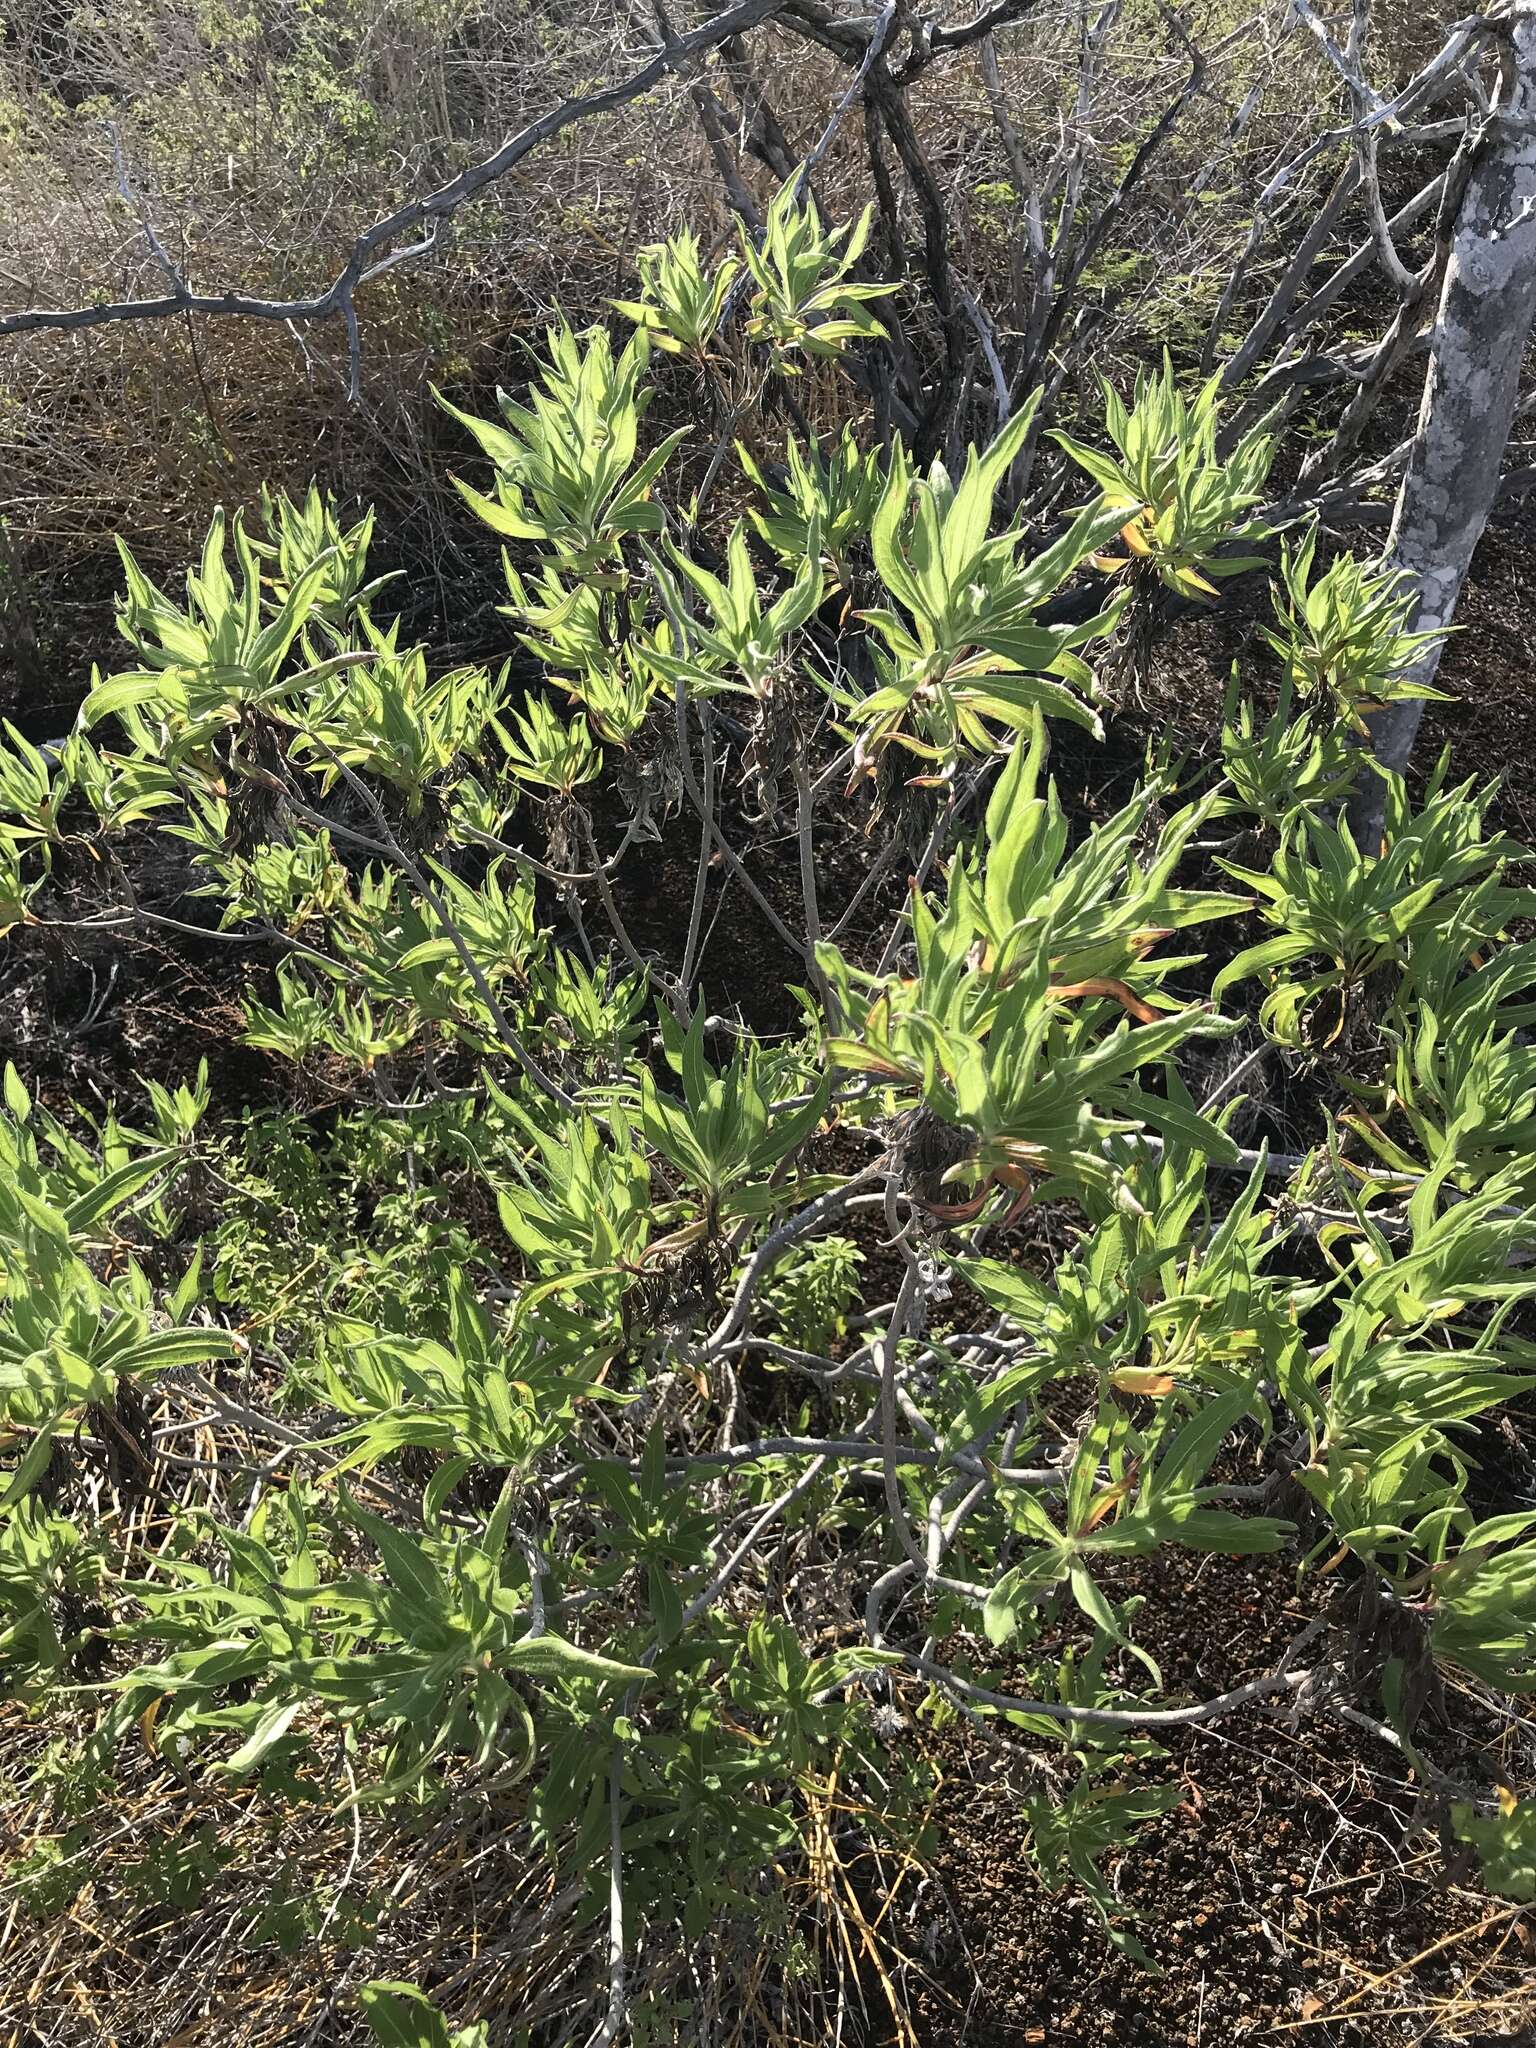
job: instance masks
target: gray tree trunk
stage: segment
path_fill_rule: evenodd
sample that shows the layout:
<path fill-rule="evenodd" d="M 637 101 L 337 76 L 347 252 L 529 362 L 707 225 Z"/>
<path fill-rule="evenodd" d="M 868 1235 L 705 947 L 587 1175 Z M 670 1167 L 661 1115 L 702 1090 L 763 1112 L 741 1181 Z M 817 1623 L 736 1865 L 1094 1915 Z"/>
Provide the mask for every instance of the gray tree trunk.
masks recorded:
<path fill-rule="evenodd" d="M 1410 629 L 1430 632 L 1450 626 L 1465 576 L 1493 504 L 1514 415 L 1523 352 L 1536 310 L 1536 0 L 1515 0 L 1509 19 L 1500 106 L 1495 126 L 1470 174 L 1449 254 L 1415 441 L 1398 499 L 1387 554 L 1388 564 L 1412 574 L 1420 593 Z M 1422 701 L 1391 705 L 1370 721 L 1371 749 L 1380 764 L 1401 773 L 1407 764 L 1422 715 Z M 1374 851 L 1381 841 L 1384 789 L 1380 778 L 1363 763 L 1349 819 L 1361 848 Z M 1441 650 L 1433 645 L 1410 672 L 1415 682 L 1432 682 Z"/>

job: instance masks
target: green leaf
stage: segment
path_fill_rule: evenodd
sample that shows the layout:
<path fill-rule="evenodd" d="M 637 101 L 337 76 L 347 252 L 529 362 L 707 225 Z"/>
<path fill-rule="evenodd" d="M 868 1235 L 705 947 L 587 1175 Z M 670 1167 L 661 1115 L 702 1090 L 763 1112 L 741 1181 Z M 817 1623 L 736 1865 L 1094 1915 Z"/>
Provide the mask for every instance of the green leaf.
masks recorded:
<path fill-rule="evenodd" d="M 286 1736 L 292 1723 L 307 1703 L 301 1696 L 271 1703 L 262 1714 L 251 1734 L 223 1764 L 217 1767 L 219 1774 L 234 1777 L 246 1775 Z"/>
<path fill-rule="evenodd" d="M 453 2048 L 447 2025 L 428 1997 L 416 1987 L 400 1981 L 377 1980 L 360 1987 L 358 1998 L 371 2032 L 383 2048 Z"/>
<path fill-rule="evenodd" d="M 66 1206 L 62 1213 L 65 1225 L 71 1234 L 85 1232 L 147 1184 L 159 1171 L 175 1162 L 179 1155 L 175 1150 L 165 1149 L 143 1155 L 109 1173 Z"/>
<path fill-rule="evenodd" d="M 31 1099 L 13 1063 L 7 1060 L 4 1072 L 4 1098 L 6 1109 L 20 1122 L 26 1122 L 31 1112 Z"/>
<path fill-rule="evenodd" d="M 37 1431 L 0 1498 L 0 1511 L 9 1510 L 26 1497 L 51 1463 L 54 1436 L 58 1423 L 51 1423 Z"/>
<path fill-rule="evenodd" d="M 649 1682 L 654 1674 L 645 1667 L 626 1664 L 580 1648 L 551 1633 L 522 1638 L 505 1653 L 502 1660 L 507 1668 L 539 1677 L 568 1680 L 591 1679 L 637 1684 Z"/>
<path fill-rule="evenodd" d="M 361 1507 L 350 1495 L 343 1493 L 343 1504 L 348 1518 L 371 1539 L 378 1550 L 391 1585 L 425 1614 L 441 1615 L 450 1608 L 449 1593 L 443 1579 L 422 1546 L 378 1516 Z"/>

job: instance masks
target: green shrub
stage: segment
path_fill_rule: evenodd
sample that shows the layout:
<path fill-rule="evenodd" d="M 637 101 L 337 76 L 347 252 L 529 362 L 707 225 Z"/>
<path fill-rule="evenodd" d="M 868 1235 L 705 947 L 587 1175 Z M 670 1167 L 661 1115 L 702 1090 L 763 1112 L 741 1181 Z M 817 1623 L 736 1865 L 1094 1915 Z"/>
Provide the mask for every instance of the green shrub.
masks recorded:
<path fill-rule="evenodd" d="M 6 1673 L 35 1714 L 54 1714 L 88 1642 L 103 1660 L 79 1754 L 104 1771 L 137 1738 L 190 1784 L 255 1783 L 269 1800 L 342 1797 L 314 1760 L 345 1757 L 348 1807 L 516 1794 L 520 1836 L 629 1941 L 699 1936 L 775 1864 L 804 1855 L 834 1777 L 888 1840 L 910 1839 L 926 1778 L 897 1704 L 958 1700 L 1073 1771 L 1028 1814 L 1041 1871 L 1083 1885 L 1128 1941 L 1096 1859 L 1170 1804 L 1155 1737 L 1171 1698 L 1119 1574 L 1128 1557 L 1285 1551 L 1347 1570 L 1436 1659 L 1503 1693 L 1536 1688 L 1532 1518 L 1477 1504 L 1471 1427 L 1536 1379 L 1514 1315 L 1530 1297 L 1528 948 L 1498 942 L 1531 901 L 1507 876 L 1521 849 L 1485 828 L 1488 798 L 1437 776 L 1419 807 L 1395 786 L 1380 859 L 1312 811 L 1366 683 L 1287 644 L 1309 736 L 1229 722 L 1225 778 L 1162 770 L 1110 818 L 1070 824 L 1047 772 L 1048 718 L 1096 724 L 1087 651 L 1115 626 L 1116 604 L 1067 627 L 1039 615 L 1126 519 L 1124 468 L 1158 572 L 1183 588 L 1244 532 L 1271 448 L 1262 434 L 1218 464 L 1211 393 L 1185 408 L 1166 378 L 1111 415 L 1118 453 L 1085 465 L 1108 489 L 1039 550 L 993 515 L 1029 406 L 955 480 L 893 445 L 882 476 L 851 435 L 800 455 L 724 538 L 722 575 L 663 492 L 678 434 L 644 447 L 649 344 L 556 327 L 530 398 L 468 425 L 494 475 L 464 494 L 508 544 L 512 605 L 545 687 L 436 663 L 379 617 L 364 522 L 344 532 L 323 500 L 268 504 L 266 542 L 216 519 L 182 605 L 126 561 L 120 625 L 135 665 L 97 682 L 72 741 L 47 756 L 12 734 L 0 781 L 11 924 L 157 924 L 126 878 L 146 840 L 184 862 L 215 928 L 253 948 L 245 1037 L 293 1099 L 233 1126 L 202 1077 L 116 1114 L 53 1116 L 10 1071 L 0 1125 L 0 1409 L 12 1457 L 0 1551 Z M 871 947 L 818 900 L 817 806 L 902 755 L 932 836 L 901 910 Z M 1262 980 L 1261 1025 L 1289 1049 L 1336 1051 L 1351 1120 L 1316 1119 L 1300 1163 L 1236 1146 L 1232 1097 L 1202 1092 L 1202 1053 L 1244 1021 L 1223 1003 Z M 763 252 L 742 256 L 766 303 L 735 343 L 758 368 L 867 334 L 845 276 L 856 246 L 781 199 Z M 239 1483 L 167 1501 L 152 1549 L 121 1521 L 90 1527 L 50 1493 L 57 1446 L 115 1444 L 112 1485 L 131 1496 L 188 1418 L 238 1444 Z M 798 1022 L 775 1035 L 709 1013 L 699 964 L 714 873 L 799 956 Z M 791 706 L 801 904 L 754 880 L 732 802 L 759 759 L 725 718 L 737 700 Z M 684 801 L 699 865 L 666 958 L 647 956 L 625 920 L 638 849 Z M 1326 1630 L 1258 1681 L 1258 1697 L 1321 1703 L 1353 1686 L 1410 1734 L 1401 1656 L 1369 1672 Z M 1199 886 L 1200 833 L 1220 814 L 1278 830 L 1274 870 L 1227 864 L 1244 896 Z M 380 2038 L 443 2040 L 446 2024 L 406 1987 L 377 1984 L 365 2000 Z M 1238 1446 L 1270 1446 L 1297 1488 L 1258 1503 L 1228 1476 Z M 790 1557 L 832 1547 L 853 1608 L 816 1607 Z M 578 854 L 548 863 L 511 836 L 532 793 Z M 792 1393 L 793 1432 L 756 1409 L 755 1357 Z M 1368 991 L 1385 1058 L 1363 1058 L 1341 1022 Z M 642 805 L 613 766 L 643 754 L 671 766 Z M 1390 624 L 1380 592 L 1337 576 L 1340 610 Z M 1034 1204 L 1051 1229 L 1020 1258 L 1006 1240 Z M 647 270 L 653 299 L 692 275 L 681 252 Z M 825 562 L 873 601 L 830 612 Z M 1273 935 L 1241 949 L 1230 928 L 1255 902 Z M 1376 702 L 1410 643 L 1368 662 Z M 59 892 L 86 861 L 98 902 Z M 44 1852 L 29 1880 L 45 1904 L 57 1887 Z M 1385 1167 L 1344 1159 L 1361 1131 Z"/>

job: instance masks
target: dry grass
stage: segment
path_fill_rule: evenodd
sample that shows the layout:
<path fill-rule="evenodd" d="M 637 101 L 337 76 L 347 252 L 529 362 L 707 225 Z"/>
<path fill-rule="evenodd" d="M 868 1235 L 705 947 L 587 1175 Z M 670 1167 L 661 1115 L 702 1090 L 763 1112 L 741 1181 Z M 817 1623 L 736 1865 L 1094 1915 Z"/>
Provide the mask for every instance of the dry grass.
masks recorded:
<path fill-rule="evenodd" d="M 494 2041 L 584 2042 L 601 2017 L 606 1965 L 600 1897 L 529 1850 L 524 1807 L 516 1790 L 443 1784 L 430 1810 L 337 1813 L 349 1790 L 349 1761 L 338 1746 L 312 1757 L 307 1803 L 188 1779 L 153 1751 L 151 1735 L 120 1749 L 107 1803 L 71 1813 L 69 1790 L 48 1772 L 44 1736 L 12 1708 L 0 1729 L 0 1749 L 14 1794 L 0 1806 L 6 1873 L 0 1880 L 0 2039 L 10 2048 L 277 2048 L 368 2040 L 355 1992 L 373 1978 L 422 1982 L 451 2022 L 487 2024 Z M 913 1858 L 848 1843 L 868 1816 L 841 1793 L 835 1776 L 806 1795 L 802 1851 L 764 1873 L 757 1898 L 715 1919 L 703 1943 L 664 1919 L 640 1929 L 630 1967 L 632 2009 L 663 2029 L 657 2039 L 714 2039 L 724 2048 L 810 2048 L 839 2034 L 914 2047 L 903 1988 L 910 1967 L 894 1907 L 921 1872 Z M 55 1715 L 48 1740 L 64 1739 Z"/>
<path fill-rule="evenodd" d="M 0 1924 L 0 2038 L 13 2042 L 154 2044 L 154 2048 L 267 2048 L 267 2044 L 367 2039 L 354 2003 L 356 1985 L 382 1975 L 436 1980 L 445 2011 L 491 2022 L 501 2035 L 543 2013 L 558 2017 L 590 1990 L 598 1931 L 583 1911 L 580 1886 L 558 1888 L 548 1868 L 527 1857 L 513 1809 L 481 1795 L 421 1818 L 333 1810 L 348 1791 L 344 1756 L 315 1757 L 312 1803 L 275 1806 L 247 1788 L 222 1792 L 179 1776 L 146 1745 L 122 1752 L 105 1824 L 97 1811 L 79 1816 L 64 1842 L 90 1851 L 90 1875 L 75 1893 L 68 1863 L 47 1865 L 48 1892 L 24 1876 L 30 1851 L 57 1840 L 58 1818 L 43 1804 L 6 1813 L 14 1847 Z M 40 1746 L 11 1720 L 5 1745 L 12 1770 Z"/>

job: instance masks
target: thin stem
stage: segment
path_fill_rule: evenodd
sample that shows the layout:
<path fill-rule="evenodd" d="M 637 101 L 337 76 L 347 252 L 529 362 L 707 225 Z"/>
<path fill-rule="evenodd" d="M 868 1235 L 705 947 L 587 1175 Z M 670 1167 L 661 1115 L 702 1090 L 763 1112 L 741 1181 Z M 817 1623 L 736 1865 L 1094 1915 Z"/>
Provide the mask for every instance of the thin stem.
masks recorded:
<path fill-rule="evenodd" d="M 912 1535 L 898 1475 L 899 1462 L 896 1432 L 897 1404 L 897 1365 L 899 1348 L 918 1298 L 921 1269 L 908 1241 L 907 1229 L 898 1228 L 895 1211 L 897 1191 L 894 1180 L 887 1181 L 886 1214 L 889 1231 L 899 1247 L 906 1266 L 890 1321 L 878 1348 L 883 1485 L 887 1509 L 901 1545 L 918 1571 L 927 1576 L 927 1557 Z"/>
<path fill-rule="evenodd" d="M 912 1653 L 902 1653 L 903 1664 L 970 1703 L 1014 1714 L 1036 1715 L 1063 1723 L 1110 1729 L 1165 1728 L 1201 1725 L 1266 1699 L 1297 1694 L 1314 1678 L 1312 1671 L 1272 1673 L 1208 1700 L 1181 1708 L 1117 1710 L 1074 1705 L 1055 1700 L 1036 1700 L 1000 1693 L 971 1683 L 932 1659 Z"/>
<path fill-rule="evenodd" d="M 807 767 L 803 754 L 796 750 L 792 771 L 797 797 L 797 835 L 800 883 L 808 952 L 814 961 L 821 942 L 821 932 L 813 835 L 813 803 Z M 836 1032 L 839 1025 L 839 1011 L 833 991 L 825 984 L 817 967 L 817 986 L 823 995 L 828 1030 Z"/>
<path fill-rule="evenodd" d="M 701 708 L 701 761 L 703 773 L 700 844 L 679 982 L 684 1002 L 688 1000 L 697 961 L 709 870 L 715 794 L 714 789 L 715 763 L 711 722 L 706 706 Z M 685 684 L 680 676 L 676 684 L 676 711 L 679 747 L 686 756 L 688 748 L 686 717 Z"/>
<path fill-rule="evenodd" d="M 795 1244 L 847 1207 L 851 1197 L 887 1171 L 883 1158 L 868 1167 L 841 1187 L 827 1192 L 785 1221 L 758 1247 L 741 1276 L 727 1312 L 703 1346 L 706 1356 L 728 1344 L 742 1329 L 753 1294 L 776 1262 Z"/>

